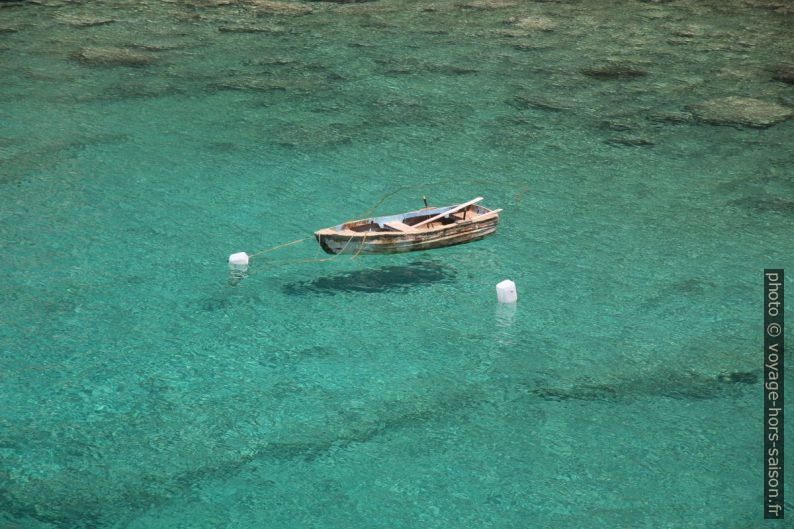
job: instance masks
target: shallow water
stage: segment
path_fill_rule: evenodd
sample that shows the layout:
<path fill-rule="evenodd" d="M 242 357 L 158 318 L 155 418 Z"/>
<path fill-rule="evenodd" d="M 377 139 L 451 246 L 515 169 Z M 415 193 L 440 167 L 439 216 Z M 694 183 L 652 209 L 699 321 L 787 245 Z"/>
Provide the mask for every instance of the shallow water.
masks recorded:
<path fill-rule="evenodd" d="M 772 79 L 774 69 L 794 63 L 793 9 L 782 2 L 519 2 L 383 1 L 349 4 L 305 2 L 282 14 L 262 2 L 185 1 L 88 3 L 45 0 L 0 4 L 0 324 L 0 512 L 4 526 L 29 528 L 372 527 L 761 527 L 762 512 L 760 304 L 762 268 L 792 268 L 794 213 L 794 119 L 763 128 L 706 124 L 692 110 L 703 101 L 737 95 L 794 108 L 794 86 Z M 313 230 L 359 216 L 376 204 L 383 214 L 418 208 L 423 194 L 439 206 L 485 195 L 485 206 L 505 208 L 497 234 L 481 242 L 431 252 L 326 260 L 311 240 L 255 258 L 249 277 L 231 287 L 224 262 L 232 251 L 256 251 L 310 235 Z M 493 286 L 506 277 L 518 284 L 518 306 L 497 306 Z"/>

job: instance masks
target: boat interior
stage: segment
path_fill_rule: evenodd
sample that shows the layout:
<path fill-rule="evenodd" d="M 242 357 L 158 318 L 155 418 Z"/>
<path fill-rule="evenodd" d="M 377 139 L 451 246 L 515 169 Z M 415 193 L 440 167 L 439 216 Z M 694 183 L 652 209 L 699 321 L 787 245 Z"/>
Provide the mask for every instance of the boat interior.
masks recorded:
<path fill-rule="evenodd" d="M 400 215 L 394 215 L 349 222 L 337 227 L 341 230 L 350 230 L 356 232 L 403 232 L 432 230 L 436 228 L 466 221 L 489 212 L 487 208 L 473 204 L 463 209 L 451 213 L 447 215 L 439 216 L 446 210 L 454 209 L 454 206 L 438 208 L 430 208 Z M 440 217 L 429 222 L 432 217 Z"/>

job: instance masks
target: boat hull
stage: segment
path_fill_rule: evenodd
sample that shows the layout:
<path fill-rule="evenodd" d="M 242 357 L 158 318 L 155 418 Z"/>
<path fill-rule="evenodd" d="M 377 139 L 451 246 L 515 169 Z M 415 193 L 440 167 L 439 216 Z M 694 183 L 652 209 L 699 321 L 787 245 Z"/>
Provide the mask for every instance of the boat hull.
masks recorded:
<path fill-rule="evenodd" d="M 335 232 L 329 229 L 317 231 L 315 237 L 324 251 L 330 254 L 391 254 L 434 249 L 476 241 L 484 238 L 494 233 L 497 227 L 499 219 L 498 214 L 483 220 L 457 223 L 438 229 L 423 231 L 405 232 L 365 232 L 359 233 L 347 231 Z"/>

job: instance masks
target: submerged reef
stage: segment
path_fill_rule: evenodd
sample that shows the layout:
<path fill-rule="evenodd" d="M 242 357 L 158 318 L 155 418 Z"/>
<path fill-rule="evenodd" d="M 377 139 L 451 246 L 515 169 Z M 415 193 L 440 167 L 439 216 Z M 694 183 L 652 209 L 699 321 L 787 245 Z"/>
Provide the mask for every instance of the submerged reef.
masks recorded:
<path fill-rule="evenodd" d="M 154 63 L 156 58 L 149 54 L 129 48 L 115 47 L 84 47 L 70 56 L 75 60 L 88 65 L 97 66 L 107 66 L 112 67 L 116 66 L 137 67 L 145 66 Z"/>
<path fill-rule="evenodd" d="M 778 104 L 753 98 L 732 96 L 709 100 L 692 106 L 690 109 L 696 118 L 704 122 L 719 125 L 738 125 L 757 128 L 766 128 L 786 120 L 794 116 L 794 110 Z"/>

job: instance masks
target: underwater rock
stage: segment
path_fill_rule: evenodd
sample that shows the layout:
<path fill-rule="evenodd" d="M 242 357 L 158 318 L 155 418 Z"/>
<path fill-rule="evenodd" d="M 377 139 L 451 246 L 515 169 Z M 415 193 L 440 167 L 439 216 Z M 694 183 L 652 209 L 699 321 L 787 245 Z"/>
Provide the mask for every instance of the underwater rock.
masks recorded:
<path fill-rule="evenodd" d="M 752 385 L 758 383 L 758 374 L 751 372 L 731 372 L 729 373 L 723 373 L 717 376 L 717 379 L 721 382 L 739 384 L 739 383 Z"/>
<path fill-rule="evenodd" d="M 794 213 L 794 201 L 787 200 L 771 195 L 755 195 L 731 201 L 730 205 L 738 206 L 762 212 L 772 212 L 784 214 L 790 214 Z"/>
<path fill-rule="evenodd" d="M 732 96 L 707 100 L 689 108 L 698 120 L 707 123 L 719 125 L 738 125 L 756 128 L 766 128 L 791 118 L 794 114 L 792 109 L 773 103 L 752 98 Z"/>
<path fill-rule="evenodd" d="M 115 99 L 134 99 L 153 98 L 180 94 L 184 91 L 177 86 L 171 84 L 161 80 L 153 79 L 149 79 L 145 81 L 131 81 L 113 84 L 104 90 L 103 94 L 106 98 Z"/>
<path fill-rule="evenodd" d="M 66 0 L 62 1 L 54 0 L 27 0 L 27 3 L 44 6 L 45 7 L 62 7 L 70 3 L 74 3 L 74 0 Z"/>
<path fill-rule="evenodd" d="M 492 133 L 488 135 L 487 140 L 488 144 L 492 147 L 504 151 L 520 151 L 527 148 L 527 146 L 537 142 L 541 140 L 542 136 L 539 132 L 531 129 L 524 129 L 516 127 L 517 128 L 503 130 Z"/>
<path fill-rule="evenodd" d="M 456 4 L 457 7 L 464 9 L 490 10 L 495 9 L 501 9 L 509 7 L 513 7 L 517 5 L 517 2 L 509 0 L 477 0 L 469 2 Z"/>
<path fill-rule="evenodd" d="M 294 2 L 282 2 L 266 0 L 247 0 L 248 4 L 253 5 L 259 14 L 270 14 L 292 16 L 297 16 L 312 14 L 315 10 L 309 6 Z"/>
<path fill-rule="evenodd" d="M 325 76 L 308 76 L 304 72 L 303 76 L 298 74 L 275 77 L 247 76 L 231 76 L 227 79 L 207 84 L 204 88 L 207 92 L 229 91 L 253 92 L 258 93 L 289 92 L 293 94 L 311 94 L 327 88 L 326 80 L 330 78 L 330 74 Z"/>
<path fill-rule="evenodd" d="M 10 158 L 4 156 L 0 163 L 7 164 L 9 169 L 13 167 L 13 171 L 0 172 L 0 183 L 20 179 L 31 170 L 40 171 L 45 168 L 49 169 L 80 150 L 95 145 L 111 145 L 123 143 L 129 140 L 129 136 L 125 134 L 108 134 L 86 135 L 73 134 L 66 140 L 49 143 L 37 143 L 28 145 L 24 142 L 26 150 L 21 150 L 16 154 L 12 154 Z M 2 140 L 0 146 L 9 145 L 9 141 L 17 144 L 17 140 Z M 74 101 L 73 96 L 69 101 Z"/>
<path fill-rule="evenodd" d="M 252 80 L 248 81 L 237 80 L 231 81 L 212 83 L 205 86 L 205 90 L 209 92 L 227 91 L 258 92 L 264 93 L 273 92 L 286 92 L 287 88 L 287 84 L 283 83 L 260 80 Z"/>
<path fill-rule="evenodd" d="M 157 43 L 148 42 L 144 43 L 130 43 L 126 45 L 126 48 L 132 50 L 141 50 L 149 52 L 158 52 L 172 50 L 183 49 L 189 47 L 189 45 L 176 43 Z"/>
<path fill-rule="evenodd" d="M 384 30 L 391 29 L 399 30 L 399 26 L 395 24 L 387 22 L 383 20 L 379 17 L 374 17 L 368 14 L 367 14 L 359 24 L 360 27 L 367 28 L 371 28 Z"/>
<path fill-rule="evenodd" d="M 670 285 L 669 290 L 677 295 L 683 294 L 688 296 L 701 295 L 719 287 L 717 284 L 703 277 L 693 277 L 676 281 Z"/>
<path fill-rule="evenodd" d="M 564 388 L 541 388 L 531 391 L 539 397 L 551 401 L 573 400 L 590 401 L 620 401 L 651 397 L 656 398 L 660 397 L 676 399 L 698 400 L 711 399 L 734 395 L 743 386 L 756 385 L 760 379 L 756 372 L 731 372 L 721 373 L 715 376 L 709 376 L 696 373 L 680 373 L 662 372 L 643 378 L 622 379 L 612 383 L 586 383 Z"/>
<path fill-rule="evenodd" d="M 192 23 L 205 20 L 206 18 L 202 13 L 190 11 L 192 12 L 184 12 L 172 13 L 171 17 L 180 22 L 187 23 Z"/>
<path fill-rule="evenodd" d="M 794 9 L 789 2 L 774 0 L 744 0 L 744 4 L 748 6 L 762 9 L 782 14 L 790 14 L 794 12 Z"/>
<path fill-rule="evenodd" d="M 424 66 L 427 72 L 436 73 L 447 75 L 463 75 L 477 73 L 479 70 L 470 67 L 466 67 L 447 64 L 440 64 L 430 63 Z"/>
<path fill-rule="evenodd" d="M 618 136 L 609 138 L 604 142 L 610 145 L 625 146 L 652 146 L 656 144 L 654 142 L 645 138 L 636 136 Z"/>
<path fill-rule="evenodd" d="M 341 123 L 334 123 L 319 125 L 309 125 L 301 123 L 293 123 L 277 128 L 270 136 L 270 143 L 283 147 L 301 149 L 323 148 L 349 144 L 353 142 L 352 126 Z"/>
<path fill-rule="evenodd" d="M 291 58 L 279 57 L 269 57 L 271 58 L 260 59 L 246 60 L 241 63 L 247 66 L 265 66 L 269 67 L 276 66 L 299 65 L 299 61 Z"/>
<path fill-rule="evenodd" d="M 529 145 L 538 142 L 543 136 L 543 127 L 537 124 L 538 120 L 534 118 L 530 119 L 521 116 L 517 117 L 511 116 L 502 116 L 488 123 L 487 127 L 490 132 L 487 136 L 487 141 L 490 146 L 494 148 L 506 151 L 511 151 L 524 149 Z"/>
<path fill-rule="evenodd" d="M 676 112 L 672 111 L 670 112 L 659 112 L 651 114 L 648 119 L 653 122 L 660 123 L 677 124 L 692 123 L 694 118 L 690 112 Z"/>
<path fill-rule="evenodd" d="M 446 75 L 464 75 L 476 73 L 480 70 L 470 67 L 439 63 L 427 62 L 412 58 L 399 59 L 387 58 L 382 59 L 376 59 L 376 63 L 385 66 L 383 73 L 389 75 L 414 74 L 425 72 Z"/>
<path fill-rule="evenodd" d="M 505 21 L 515 28 L 530 31 L 552 31 L 557 25 L 552 19 L 541 15 L 535 15 L 522 18 L 511 18 Z"/>
<path fill-rule="evenodd" d="M 411 74 L 418 73 L 422 69 L 419 61 L 407 59 L 405 60 L 383 59 L 376 59 L 375 63 L 377 63 L 387 67 L 382 70 L 383 73 L 388 75 Z"/>
<path fill-rule="evenodd" d="M 689 39 L 690 39 L 695 37 L 699 35 L 693 30 L 691 29 L 680 29 L 682 30 L 677 30 L 673 32 L 673 36 Z"/>
<path fill-rule="evenodd" d="M 630 66 L 617 64 L 581 69 L 581 73 L 589 77 L 600 80 L 622 80 L 633 79 L 647 76 L 647 72 Z"/>
<path fill-rule="evenodd" d="M 574 109 L 574 103 L 562 99 L 545 96 L 527 95 L 519 95 L 505 101 L 505 103 L 519 110 L 535 109 L 551 111 L 562 111 Z"/>
<path fill-rule="evenodd" d="M 617 131 L 622 132 L 634 130 L 635 126 L 629 122 L 618 119 L 609 119 L 603 121 L 599 124 L 599 128 L 609 131 Z"/>
<path fill-rule="evenodd" d="M 238 144 L 231 142 L 224 142 L 211 142 L 204 144 L 204 147 L 207 151 L 217 153 L 228 153 L 236 151 L 239 147 Z"/>
<path fill-rule="evenodd" d="M 113 47 L 85 47 L 71 55 L 71 58 L 87 65 L 108 66 L 112 67 L 117 66 L 137 67 L 149 65 L 155 61 L 155 58 L 150 55 L 132 50 L 127 48 Z"/>
<path fill-rule="evenodd" d="M 549 49 L 553 47 L 553 46 L 536 42 L 521 42 L 521 43 L 512 44 L 512 48 L 521 51 L 535 51 Z"/>
<path fill-rule="evenodd" d="M 235 3 L 235 0 L 189 0 L 188 4 L 194 7 L 222 7 L 231 5 Z"/>
<path fill-rule="evenodd" d="M 83 28 L 109 24 L 115 22 L 115 19 L 109 18 L 89 16 L 62 16 L 55 19 L 60 22 L 69 25 L 69 26 Z"/>
<path fill-rule="evenodd" d="M 783 67 L 776 69 L 773 73 L 773 80 L 780 81 L 789 84 L 794 84 L 794 67 Z"/>
<path fill-rule="evenodd" d="M 417 124 L 426 124 L 434 122 L 434 117 L 429 107 L 422 102 L 421 98 L 397 97 L 387 97 L 375 99 L 367 103 L 367 108 L 369 108 L 371 117 L 369 122 L 376 125 L 394 125 Z"/>
<path fill-rule="evenodd" d="M 222 26 L 218 28 L 218 31 L 222 33 L 243 33 L 248 34 L 255 33 L 259 33 L 280 34 L 285 32 L 284 28 L 281 28 L 269 26 L 255 26 L 245 25 L 243 26 Z"/>
<path fill-rule="evenodd" d="M 526 37 L 530 34 L 526 31 L 518 30 L 516 29 L 508 28 L 506 29 L 499 29 L 492 32 L 495 35 L 500 37 L 517 38 Z M 505 22 L 509 24 L 509 19 Z"/>

